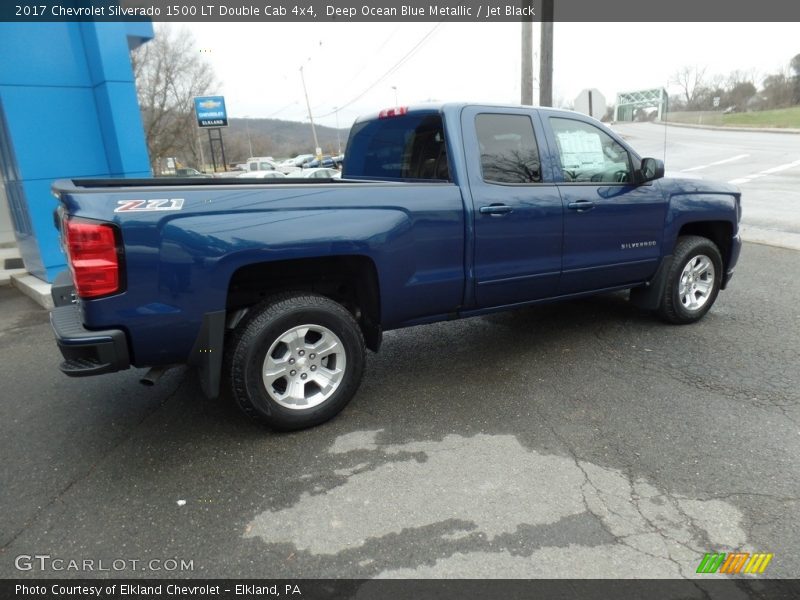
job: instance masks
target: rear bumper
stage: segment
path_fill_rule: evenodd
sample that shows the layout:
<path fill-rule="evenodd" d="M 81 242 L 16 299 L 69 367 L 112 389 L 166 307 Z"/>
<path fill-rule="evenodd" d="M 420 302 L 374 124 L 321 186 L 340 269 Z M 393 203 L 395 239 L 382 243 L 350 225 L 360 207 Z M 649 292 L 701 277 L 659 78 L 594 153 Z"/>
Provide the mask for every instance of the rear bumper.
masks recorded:
<path fill-rule="evenodd" d="M 83 325 L 78 305 L 73 303 L 64 303 L 70 296 L 68 278 L 59 276 L 53 284 L 53 295 L 56 306 L 50 313 L 50 320 L 56 341 L 64 360 L 59 367 L 62 372 L 69 376 L 75 377 L 95 375 L 123 370 L 130 367 L 130 362 L 127 341 L 124 331 L 115 329 L 96 331 L 87 330 Z"/>

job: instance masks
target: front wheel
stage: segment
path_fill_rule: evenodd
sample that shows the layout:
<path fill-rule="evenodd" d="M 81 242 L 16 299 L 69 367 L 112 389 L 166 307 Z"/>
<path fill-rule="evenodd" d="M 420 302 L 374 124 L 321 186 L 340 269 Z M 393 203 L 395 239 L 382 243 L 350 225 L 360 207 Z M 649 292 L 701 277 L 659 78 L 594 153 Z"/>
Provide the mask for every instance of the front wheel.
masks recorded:
<path fill-rule="evenodd" d="M 344 307 L 328 298 L 314 294 L 292 293 L 274 297 L 252 309 L 246 321 L 237 328 L 227 353 L 227 368 L 236 402 L 247 415 L 263 422 L 275 429 L 292 430 L 305 428 L 320 424 L 332 418 L 344 408 L 358 389 L 364 371 L 365 353 L 363 335 L 353 316 Z"/>
<path fill-rule="evenodd" d="M 721 255 L 716 245 L 709 239 L 698 236 L 683 236 L 678 239 L 675 250 L 673 262 L 668 274 L 665 288 L 658 311 L 659 316 L 670 323 L 685 324 L 696 322 L 708 312 L 715 301 L 720 289 L 723 268 Z"/>

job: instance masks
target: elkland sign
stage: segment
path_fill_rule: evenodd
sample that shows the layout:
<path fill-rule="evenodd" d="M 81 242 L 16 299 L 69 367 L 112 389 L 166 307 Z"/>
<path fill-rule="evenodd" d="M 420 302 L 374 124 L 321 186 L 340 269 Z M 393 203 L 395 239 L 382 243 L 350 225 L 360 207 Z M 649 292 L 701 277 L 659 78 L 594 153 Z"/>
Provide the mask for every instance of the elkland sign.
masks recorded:
<path fill-rule="evenodd" d="M 228 121 L 224 98 L 223 96 L 207 96 L 203 97 L 194 97 L 194 103 L 198 126 L 202 128 L 215 128 L 228 126 Z"/>

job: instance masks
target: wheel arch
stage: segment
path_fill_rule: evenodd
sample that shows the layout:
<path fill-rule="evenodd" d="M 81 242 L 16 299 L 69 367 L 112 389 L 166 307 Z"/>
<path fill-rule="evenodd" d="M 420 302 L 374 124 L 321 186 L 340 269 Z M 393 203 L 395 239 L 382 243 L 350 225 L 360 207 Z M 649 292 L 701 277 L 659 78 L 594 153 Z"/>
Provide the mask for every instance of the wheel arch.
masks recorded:
<path fill-rule="evenodd" d="M 380 285 L 376 265 L 370 257 L 362 255 L 337 255 L 331 256 L 256 262 L 241 266 L 233 272 L 228 283 L 226 299 L 227 324 L 228 328 L 234 327 L 249 308 L 276 293 L 291 291 L 303 291 L 316 293 L 327 297 L 343 305 L 353 314 L 362 330 L 368 349 L 375 351 L 379 349 L 382 337 Z"/>
<path fill-rule="evenodd" d="M 673 249 L 681 236 L 694 235 L 707 238 L 713 242 L 719 250 L 723 263 L 723 272 L 731 261 L 731 255 L 733 244 L 734 227 L 731 222 L 723 220 L 702 220 L 683 224 L 678 231 L 673 242 Z"/>
<path fill-rule="evenodd" d="M 691 235 L 703 237 L 713 242 L 719 250 L 723 263 L 723 274 L 732 258 L 733 240 L 733 226 L 729 221 L 716 220 L 706 220 L 686 223 L 681 226 L 672 242 L 670 254 L 664 255 L 654 276 L 645 286 L 631 289 L 630 300 L 635 306 L 647 310 L 655 310 L 659 305 L 667 283 L 667 278 L 673 262 L 673 253 L 681 237 Z"/>

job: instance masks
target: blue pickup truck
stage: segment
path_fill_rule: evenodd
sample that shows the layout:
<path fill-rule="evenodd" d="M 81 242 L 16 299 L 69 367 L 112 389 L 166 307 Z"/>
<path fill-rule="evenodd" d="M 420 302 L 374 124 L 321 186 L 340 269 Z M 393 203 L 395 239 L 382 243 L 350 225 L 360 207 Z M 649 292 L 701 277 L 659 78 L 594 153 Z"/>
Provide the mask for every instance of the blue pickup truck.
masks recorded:
<path fill-rule="evenodd" d="M 378 351 L 383 331 L 629 288 L 632 303 L 676 324 L 694 323 L 708 311 L 733 274 L 740 251 L 740 193 L 734 186 L 695 179 L 665 179 L 662 161 L 640 157 L 624 140 L 596 120 L 575 113 L 544 108 L 446 104 L 393 108 L 357 120 L 352 127 L 341 180 L 244 179 L 60 180 L 52 187 L 60 203 L 55 215 L 70 268 L 54 282 L 51 321 L 64 360 L 60 369 L 69 376 L 95 375 L 135 367 L 151 368 L 143 381 L 152 383 L 164 369 L 180 364 L 197 368 L 205 394 L 215 398 L 225 386 L 246 414 L 278 429 L 296 429 L 320 424 L 336 415 L 355 394 L 363 374 L 366 348 Z"/>

